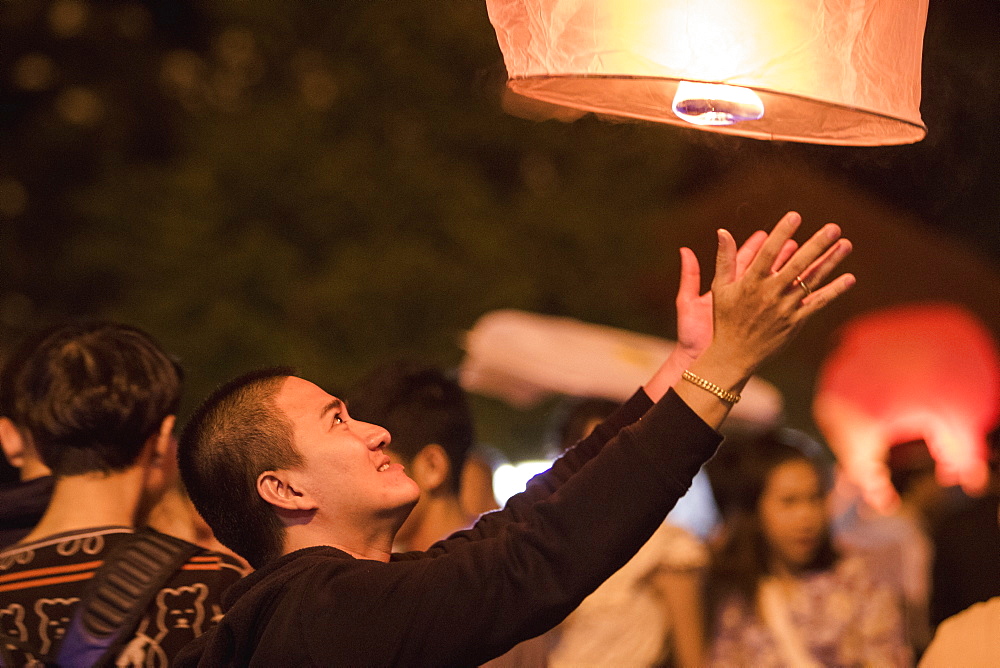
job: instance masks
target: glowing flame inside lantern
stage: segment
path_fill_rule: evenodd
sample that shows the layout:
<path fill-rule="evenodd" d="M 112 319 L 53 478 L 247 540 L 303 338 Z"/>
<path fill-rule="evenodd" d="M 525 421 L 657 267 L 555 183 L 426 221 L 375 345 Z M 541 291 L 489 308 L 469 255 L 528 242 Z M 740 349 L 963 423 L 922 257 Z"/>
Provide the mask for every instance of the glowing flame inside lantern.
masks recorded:
<path fill-rule="evenodd" d="M 743 121 L 761 119 L 764 114 L 764 106 L 759 96 L 751 89 L 732 85 L 682 81 L 678 86 L 672 105 L 673 111 L 679 118 L 696 125 L 707 126 L 730 125 Z"/>

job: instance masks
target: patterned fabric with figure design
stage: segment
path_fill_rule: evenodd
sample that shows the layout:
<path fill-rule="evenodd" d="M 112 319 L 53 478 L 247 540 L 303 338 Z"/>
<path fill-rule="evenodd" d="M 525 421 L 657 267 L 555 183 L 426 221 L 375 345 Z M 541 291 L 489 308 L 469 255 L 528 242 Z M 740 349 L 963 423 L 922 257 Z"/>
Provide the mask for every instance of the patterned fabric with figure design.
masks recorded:
<path fill-rule="evenodd" d="M 803 576 L 798 589 L 784 592 L 791 625 L 816 663 L 807 665 L 900 667 L 913 665 L 909 650 L 904 640 L 903 623 L 898 603 L 891 589 L 872 580 L 864 563 L 858 557 L 844 557 L 831 569 L 818 571 Z M 762 617 L 760 605 L 750 606 L 739 597 L 730 597 L 717 613 L 715 634 L 708 665 L 723 668 L 735 666 L 753 666 L 757 668 L 777 668 L 788 664 L 781 650 L 780 640 Z"/>
<path fill-rule="evenodd" d="M 0 633 L 16 639 L 43 654 L 51 652 L 64 635 L 87 584 L 104 562 L 104 557 L 133 532 L 129 528 L 110 527 L 55 536 L 38 542 L 16 545 L 0 552 Z M 165 667 L 182 646 L 216 623 L 220 617 L 220 598 L 225 589 L 243 575 L 240 565 L 233 557 L 203 550 L 189 559 L 159 592 L 141 620 L 131 641 L 119 655 L 117 666 Z"/>

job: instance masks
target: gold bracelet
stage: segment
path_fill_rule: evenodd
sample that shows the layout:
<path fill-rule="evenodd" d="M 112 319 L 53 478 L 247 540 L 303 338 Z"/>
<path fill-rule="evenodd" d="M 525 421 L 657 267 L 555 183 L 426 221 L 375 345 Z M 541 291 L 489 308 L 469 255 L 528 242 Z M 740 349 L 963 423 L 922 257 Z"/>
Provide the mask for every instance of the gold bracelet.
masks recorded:
<path fill-rule="evenodd" d="M 711 393 L 729 404 L 734 404 L 740 401 L 741 395 L 737 393 L 723 389 L 723 388 L 705 379 L 700 377 L 689 371 L 685 370 L 682 375 L 683 379 Z"/>

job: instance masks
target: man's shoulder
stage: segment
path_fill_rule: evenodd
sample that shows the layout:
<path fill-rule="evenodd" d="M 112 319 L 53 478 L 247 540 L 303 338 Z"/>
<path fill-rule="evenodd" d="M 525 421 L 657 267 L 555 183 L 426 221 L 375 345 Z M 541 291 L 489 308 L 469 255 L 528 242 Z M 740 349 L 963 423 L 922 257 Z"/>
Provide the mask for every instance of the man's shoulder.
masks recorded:
<path fill-rule="evenodd" d="M 986 665 L 996 666 L 1000 661 L 1000 637 L 996 632 L 1000 625 L 1000 597 L 994 597 L 985 602 L 978 603 L 942 622 L 920 663 L 921 668 L 932 668 L 938 666 L 963 665 L 971 666 Z"/>
<path fill-rule="evenodd" d="M 237 624 L 243 623 L 245 614 L 257 619 L 259 610 L 268 610 L 267 615 L 288 616 L 303 618 L 353 609 L 357 611 L 374 605 L 390 591 L 397 592 L 412 588 L 422 581 L 418 573 L 414 578 L 413 562 L 386 562 L 356 558 L 336 548 L 325 546 L 316 546 L 298 550 L 280 557 L 262 566 L 231 586 L 225 594 L 223 608 L 226 612 L 226 619 Z"/>
<path fill-rule="evenodd" d="M 207 574 L 211 573 L 232 574 L 237 579 L 247 574 L 249 570 L 245 563 L 237 557 L 229 553 L 207 549 L 179 538 L 174 537 L 147 527 L 133 534 L 138 538 L 147 537 L 156 542 L 164 542 L 177 546 L 176 548 L 189 555 L 186 560 L 179 568 L 179 573 L 196 573 Z"/>
<path fill-rule="evenodd" d="M 53 649 L 87 593 L 104 564 L 116 564 L 116 555 L 131 548 L 143 549 L 171 542 L 182 548 L 170 562 L 158 562 L 165 579 L 149 603 L 132 640 L 122 654 L 138 659 L 131 664 L 142 665 L 153 655 L 171 657 L 185 644 L 215 624 L 222 615 L 222 594 L 243 576 L 240 561 L 228 555 L 203 549 L 195 545 L 172 538 L 151 543 L 137 542 L 133 536 L 143 536 L 126 527 L 105 527 L 69 532 L 14 546 L 0 553 L 0 589 L 3 593 L 3 602 L 0 606 L 0 631 L 46 655 Z M 117 567 L 130 567 L 122 561 Z M 167 568 L 173 569 L 167 577 Z"/>
<path fill-rule="evenodd" d="M 5 571 L 16 570 L 51 562 L 63 562 L 77 559 L 102 561 L 116 548 L 144 534 L 164 538 L 175 543 L 190 546 L 192 555 L 184 566 L 189 570 L 233 570 L 242 573 L 247 570 L 242 561 L 230 554 L 202 548 L 183 540 L 149 529 L 138 532 L 129 527 L 110 526 L 83 529 L 56 534 L 38 540 L 11 545 L 0 550 L 0 575 Z"/>
<path fill-rule="evenodd" d="M 250 591 L 262 588 L 287 586 L 289 582 L 303 579 L 308 582 L 312 578 L 317 577 L 316 570 L 363 567 L 365 563 L 376 563 L 357 559 L 336 548 L 324 546 L 315 546 L 298 550 L 284 555 L 265 564 L 245 577 L 237 588 L 230 592 L 230 596 L 238 597 Z"/>
<path fill-rule="evenodd" d="M 995 630 L 1000 628 L 1000 597 L 995 597 L 983 602 L 974 604 L 967 609 L 946 620 L 942 624 L 947 627 L 971 627 L 980 625 L 984 628 Z"/>
<path fill-rule="evenodd" d="M 133 534 L 133 530 L 127 527 L 97 527 L 61 533 L 30 542 L 23 542 L 4 548 L 0 553 L 0 577 L 3 573 L 63 564 L 76 561 L 87 562 L 101 561 L 108 550 Z"/>
<path fill-rule="evenodd" d="M 292 640 L 304 624 L 316 623 L 319 615 L 335 615 L 340 613 L 354 617 L 359 600 L 343 600 L 344 605 L 324 606 L 324 596 L 332 590 L 339 591 L 337 570 L 354 571 L 374 563 L 354 558 L 336 548 L 318 546 L 299 550 L 283 556 L 262 566 L 232 586 L 225 595 L 223 609 L 226 614 L 219 619 L 220 626 L 187 645 L 177 656 L 173 665 L 181 666 L 210 665 L 242 665 L 259 651 L 267 652 L 279 645 L 290 648 L 291 653 L 306 651 L 304 647 Z M 291 654 L 284 654 L 284 661 L 296 663 Z M 351 588 L 349 594 L 361 593 L 361 588 Z M 335 624 L 323 628 L 336 628 Z"/>

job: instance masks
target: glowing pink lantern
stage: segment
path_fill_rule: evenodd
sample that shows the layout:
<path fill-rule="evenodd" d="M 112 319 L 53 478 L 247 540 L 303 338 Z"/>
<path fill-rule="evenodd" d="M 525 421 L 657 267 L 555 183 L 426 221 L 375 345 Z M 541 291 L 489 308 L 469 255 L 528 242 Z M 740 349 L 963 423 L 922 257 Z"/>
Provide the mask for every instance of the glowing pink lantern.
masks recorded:
<path fill-rule="evenodd" d="M 662 0 L 486 0 L 506 65 L 511 89 L 522 96 L 582 111 L 683 125 L 689 123 L 709 130 L 757 138 L 843 145 L 884 145 L 917 142 L 927 134 L 919 112 L 922 44 L 928 0 Z"/>
<path fill-rule="evenodd" d="M 979 491 L 987 480 L 985 436 L 1000 418 L 1000 361 L 994 339 L 975 316 L 952 304 L 923 304 L 893 308 L 861 316 L 846 326 L 836 349 L 827 359 L 818 378 L 813 414 L 845 472 L 861 488 L 870 504 L 885 510 L 897 499 L 888 481 L 884 459 L 891 445 L 924 438 L 937 464 L 938 476 L 942 484 L 962 484 L 968 491 Z"/>

